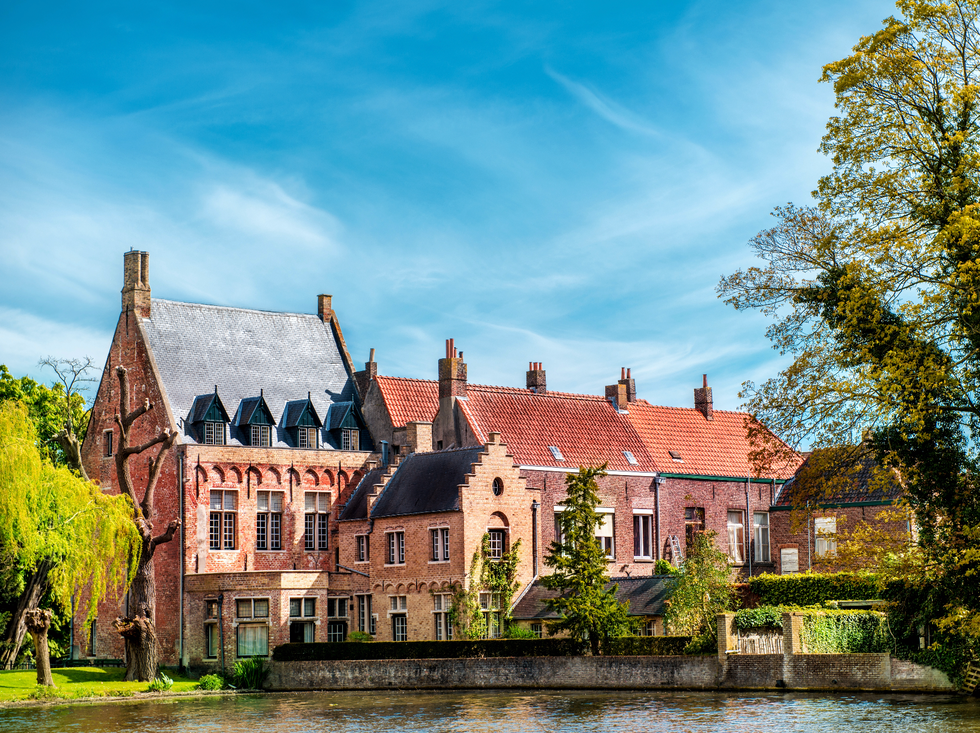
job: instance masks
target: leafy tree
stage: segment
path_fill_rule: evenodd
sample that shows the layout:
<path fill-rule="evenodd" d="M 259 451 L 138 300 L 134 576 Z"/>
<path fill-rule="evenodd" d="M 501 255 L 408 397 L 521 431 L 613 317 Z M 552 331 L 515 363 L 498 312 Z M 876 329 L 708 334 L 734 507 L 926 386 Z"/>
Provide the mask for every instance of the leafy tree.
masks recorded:
<path fill-rule="evenodd" d="M 977 439 L 980 428 L 980 54 L 977 0 L 932 1 L 899 0 L 900 17 L 886 18 L 883 29 L 860 40 L 852 55 L 824 67 L 822 80 L 834 84 L 839 114 L 830 119 L 820 149 L 832 158 L 833 170 L 819 180 L 815 207 L 777 207 L 776 226 L 754 237 L 752 246 L 765 263 L 722 279 L 718 292 L 737 308 L 757 308 L 775 320 L 768 334 L 778 349 L 793 356 L 795 361 L 776 378 L 744 388 L 750 411 L 794 445 L 826 446 L 857 443 L 866 429 L 880 460 L 899 469 L 909 506 L 917 522 L 922 557 L 917 570 L 925 584 L 946 601 L 947 621 L 980 640 L 980 552 L 977 544 L 980 504 L 977 482 Z"/>
<path fill-rule="evenodd" d="M 732 575 L 727 554 L 715 546 L 715 531 L 695 533 L 671 596 L 667 602 L 666 622 L 672 634 L 687 635 L 697 638 L 717 638 L 716 616 L 728 608 L 732 600 Z"/>
<path fill-rule="evenodd" d="M 43 589 L 48 589 L 55 603 L 66 608 L 79 588 L 87 587 L 86 607 L 88 618 L 94 616 L 98 602 L 112 590 L 126 586 L 134 574 L 138 538 L 131 523 L 132 509 L 128 497 L 107 497 L 92 483 L 79 477 L 64 466 L 56 466 L 41 457 L 36 429 L 24 405 L 12 402 L 0 403 L 0 543 L 5 555 L 4 560 L 23 569 L 29 580 L 10 624 L 19 629 L 29 618 L 36 640 L 39 684 L 50 684 L 50 671 L 44 674 L 40 662 L 47 657 L 46 633 L 51 621 L 50 613 L 36 613 Z M 24 637 L 21 630 L 17 646 Z"/>
<path fill-rule="evenodd" d="M 549 633 L 568 631 L 573 637 L 588 639 L 593 654 L 599 654 L 601 641 L 628 634 L 632 628 L 628 613 L 629 604 L 616 600 L 617 584 L 608 588 L 608 558 L 595 533 L 603 517 L 595 511 L 599 503 L 597 478 L 605 475 L 604 464 L 600 467 L 580 468 L 578 474 L 569 474 L 566 479 L 567 495 L 564 501 L 565 509 L 560 516 L 561 537 L 552 542 L 544 562 L 555 571 L 541 580 L 545 587 L 559 592 L 559 596 L 545 601 L 548 607 L 559 614 L 560 620 L 548 623 Z"/>

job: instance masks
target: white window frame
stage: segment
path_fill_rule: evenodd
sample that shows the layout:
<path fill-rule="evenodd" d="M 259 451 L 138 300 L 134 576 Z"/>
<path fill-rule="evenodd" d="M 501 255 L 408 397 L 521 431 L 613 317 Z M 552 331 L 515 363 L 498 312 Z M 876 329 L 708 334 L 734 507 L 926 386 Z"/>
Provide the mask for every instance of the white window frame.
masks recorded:
<path fill-rule="evenodd" d="M 226 445 L 225 428 L 225 422 L 204 421 L 203 442 L 206 445 Z"/>
<path fill-rule="evenodd" d="M 645 510 L 633 509 L 634 559 L 646 561 L 654 560 L 655 529 L 653 518 L 653 510 Z"/>
<path fill-rule="evenodd" d="M 453 640 L 453 631 L 451 621 L 451 614 L 452 594 L 446 593 L 437 593 L 433 595 L 433 611 L 435 636 L 435 640 Z"/>
<path fill-rule="evenodd" d="M 745 561 L 744 543 L 745 533 L 745 515 L 744 510 L 727 509 L 728 554 L 730 561 L 734 564 L 743 564 Z M 737 517 L 737 521 L 733 521 L 733 516 Z"/>
<path fill-rule="evenodd" d="M 341 449 L 345 451 L 360 451 L 359 429 L 345 428 L 341 430 Z"/>
<path fill-rule="evenodd" d="M 822 559 L 836 557 L 837 553 L 837 516 L 830 517 L 814 517 L 814 554 L 815 558 Z"/>
<path fill-rule="evenodd" d="M 331 497 L 331 493 L 324 491 L 305 491 L 304 496 L 304 552 L 321 552 L 329 550 L 329 520 Z"/>
<path fill-rule="evenodd" d="M 266 597 L 235 598 L 235 618 L 233 624 L 235 629 L 236 651 L 236 656 L 240 658 L 245 657 L 255 657 L 268 656 L 270 652 L 269 642 L 270 638 L 271 614 L 271 599 Z M 247 654 L 241 654 L 242 642 L 242 631 L 252 629 L 264 629 L 264 635 L 265 653 Z M 255 615 L 255 605 L 257 601 L 265 603 L 266 614 L 262 615 Z M 249 615 L 240 614 L 243 603 L 249 603 Z"/>
<path fill-rule="evenodd" d="M 250 446 L 259 447 L 271 447 L 272 426 L 267 425 L 250 425 Z"/>
<path fill-rule="evenodd" d="M 754 561 L 760 563 L 771 563 L 770 527 L 770 517 L 768 512 L 755 511 L 753 514 Z M 764 524 L 759 520 L 764 519 Z"/>
<path fill-rule="evenodd" d="M 405 533 L 402 529 L 386 532 L 386 565 L 391 566 L 400 566 L 405 565 Z"/>
<path fill-rule="evenodd" d="M 370 561 L 370 535 L 364 534 L 360 535 L 355 535 L 355 563 L 366 563 Z"/>
<path fill-rule="evenodd" d="M 431 550 L 429 563 L 449 562 L 450 558 L 449 527 L 434 527 L 429 529 Z"/>
<path fill-rule="evenodd" d="M 615 510 L 610 508 L 603 508 L 599 507 L 594 511 L 602 516 L 602 521 L 596 528 L 596 538 L 599 542 L 606 555 L 608 560 L 615 560 L 616 556 L 615 525 Z"/>

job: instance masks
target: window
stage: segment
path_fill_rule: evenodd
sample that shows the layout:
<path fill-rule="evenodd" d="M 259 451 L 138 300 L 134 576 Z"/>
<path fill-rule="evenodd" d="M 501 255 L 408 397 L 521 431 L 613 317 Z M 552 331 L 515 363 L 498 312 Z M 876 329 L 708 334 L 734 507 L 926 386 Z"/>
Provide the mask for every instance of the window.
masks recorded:
<path fill-rule="evenodd" d="M 289 602 L 290 628 L 290 642 L 310 643 L 315 641 L 315 631 L 316 625 L 315 621 L 302 619 L 312 619 L 316 617 L 316 598 L 291 598 Z"/>
<path fill-rule="evenodd" d="M 641 636 L 656 636 L 656 620 L 650 619 L 645 622 L 641 630 Z"/>
<path fill-rule="evenodd" d="M 799 572 L 798 553 L 798 549 L 794 548 L 784 548 L 780 550 L 780 570 L 781 574 L 789 574 Z"/>
<path fill-rule="evenodd" d="M 329 621 L 327 625 L 327 642 L 343 642 L 346 640 L 347 632 L 347 623 L 344 621 Z"/>
<path fill-rule="evenodd" d="M 500 496 L 503 492 L 504 488 L 502 480 L 499 478 L 494 478 L 492 485 L 492 491 L 495 496 Z"/>
<path fill-rule="evenodd" d="M 390 611 L 403 611 L 407 610 L 407 596 L 403 595 L 399 596 L 389 596 L 390 604 Z"/>
<path fill-rule="evenodd" d="M 316 616 L 316 598 L 290 598 L 290 618 L 304 617 L 308 618 Z"/>
<path fill-rule="evenodd" d="M 328 526 L 330 502 L 330 492 L 305 492 L 305 507 L 304 546 L 306 551 L 324 551 L 328 549 Z"/>
<path fill-rule="evenodd" d="M 703 532 L 705 528 L 705 512 L 704 508 L 696 507 L 689 507 L 685 509 L 685 527 L 686 545 L 689 552 L 696 535 Z"/>
<path fill-rule="evenodd" d="M 564 462 L 565 460 L 561 452 L 558 447 L 554 446 L 548 446 L 548 448 L 551 453 L 556 461 Z"/>
<path fill-rule="evenodd" d="M 204 655 L 206 658 L 213 659 L 219 656 L 220 635 L 217 623 L 206 623 L 204 628 L 205 634 L 205 646 Z"/>
<path fill-rule="evenodd" d="M 214 422 L 208 421 L 204 423 L 204 444 L 211 445 L 225 445 L 225 424 L 222 422 Z"/>
<path fill-rule="evenodd" d="M 771 562 L 769 526 L 769 514 L 766 512 L 754 512 L 753 517 L 754 549 L 754 559 L 756 562 L 767 563 Z"/>
<path fill-rule="evenodd" d="M 432 552 L 431 557 L 431 561 L 447 561 L 450 559 L 449 528 L 437 528 L 430 530 Z"/>
<path fill-rule="evenodd" d="M 386 563 L 389 565 L 399 565 L 405 563 L 405 542 L 403 530 L 396 532 L 390 532 L 386 534 L 387 542 L 387 554 Z"/>
<path fill-rule="evenodd" d="M 254 446 L 267 447 L 271 446 L 271 427 L 268 425 L 252 425 L 250 432 L 250 445 Z"/>
<path fill-rule="evenodd" d="M 219 490 L 211 489 L 210 497 L 209 549 L 214 550 L 236 550 L 237 504 L 237 491 L 231 490 Z"/>
<path fill-rule="evenodd" d="M 450 619 L 451 601 L 452 596 L 449 594 L 433 594 L 434 605 L 433 608 L 435 632 L 435 640 L 452 640 L 453 636 L 452 624 Z"/>
<path fill-rule="evenodd" d="M 596 529 L 596 538 L 608 558 L 615 558 L 614 529 L 614 519 L 615 515 L 611 512 L 598 509 L 601 520 Z"/>
<path fill-rule="evenodd" d="M 733 563 L 742 563 L 745 561 L 744 554 L 744 529 L 743 512 L 739 511 L 729 510 L 727 514 L 728 548 L 728 552 L 730 559 Z"/>
<path fill-rule="evenodd" d="M 836 517 L 814 518 L 815 552 L 816 558 L 824 558 L 835 557 L 837 549 L 836 532 Z"/>
<path fill-rule="evenodd" d="M 113 452 L 114 430 L 105 430 L 103 433 L 103 457 L 111 457 L 115 454 Z"/>
<path fill-rule="evenodd" d="M 630 451 L 623 451 L 623 454 L 627 461 L 631 465 L 638 465 L 638 462 L 634 456 Z"/>
<path fill-rule="evenodd" d="M 237 657 L 260 656 L 267 656 L 269 652 L 268 646 L 269 628 L 267 620 L 269 616 L 269 599 L 236 599 L 237 639 Z M 262 620 L 262 623 L 248 623 Z"/>
<path fill-rule="evenodd" d="M 503 634 L 501 605 L 502 601 L 502 594 L 498 592 L 480 592 L 479 597 L 480 608 L 485 620 L 487 638 L 498 638 Z"/>
<path fill-rule="evenodd" d="M 503 529 L 488 529 L 489 541 L 489 559 L 501 559 L 506 549 L 506 531 Z"/>
<path fill-rule="evenodd" d="M 256 537 L 256 550 L 282 550 L 281 534 L 283 503 L 284 497 L 282 492 L 258 491 L 257 496 Z"/>
<path fill-rule="evenodd" d="M 341 433 L 342 443 L 341 450 L 351 451 L 355 451 L 359 450 L 359 431 L 355 429 L 343 429 Z"/>
<path fill-rule="evenodd" d="M 538 622 L 534 622 L 530 624 L 531 631 L 539 638 L 543 638 L 543 627 L 542 623 Z"/>
<path fill-rule="evenodd" d="M 355 537 L 356 543 L 356 562 L 368 562 L 370 559 L 370 550 L 369 535 L 358 535 Z"/>
<path fill-rule="evenodd" d="M 652 514 L 634 514 L 633 521 L 634 559 L 653 560 L 653 555 L 654 535 L 653 518 Z"/>
<path fill-rule="evenodd" d="M 669 454 L 674 462 L 683 462 L 682 456 L 680 452 L 672 450 L 668 450 Z"/>
<path fill-rule="evenodd" d="M 219 619 L 219 602 L 216 600 L 207 600 L 205 606 L 205 619 Z"/>
<path fill-rule="evenodd" d="M 403 614 L 396 614 L 391 617 L 392 625 L 392 637 L 394 641 L 408 641 L 407 624 L 407 617 Z"/>
<path fill-rule="evenodd" d="M 97 619 L 93 619 L 91 623 L 89 631 L 88 656 L 94 657 L 97 656 Z"/>
<path fill-rule="evenodd" d="M 313 427 L 299 427 L 297 430 L 297 447 L 303 449 L 317 447 L 317 430 Z"/>
<path fill-rule="evenodd" d="M 348 615 L 348 598 L 346 597 L 328 598 L 328 610 L 327 614 L 328 618 L 346 618 Z"/>
<path fill-rule="evenodd" d="M 374 617 L 372 613 L 372 595 L 355 595 L 357 608 L 357 627 L 358 631 L 374 635 L 376 633 Z"/>

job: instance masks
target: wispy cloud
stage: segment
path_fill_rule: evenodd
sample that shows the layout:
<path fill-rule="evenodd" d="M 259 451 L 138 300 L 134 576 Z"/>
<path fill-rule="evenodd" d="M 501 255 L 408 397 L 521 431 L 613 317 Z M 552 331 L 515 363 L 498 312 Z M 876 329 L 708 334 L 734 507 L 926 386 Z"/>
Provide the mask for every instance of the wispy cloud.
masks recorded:
<path fill-rule="evenodd" d="M 662 132 L 636 114 L 610 100 L 605 99 L 596 92 L 581 83 L 574 81 L 546 66 L 545 73 L 560 84 L 583 104 L 604 119 L 614 125 L 625 130 L 653 137 L 662 137 Z"/>

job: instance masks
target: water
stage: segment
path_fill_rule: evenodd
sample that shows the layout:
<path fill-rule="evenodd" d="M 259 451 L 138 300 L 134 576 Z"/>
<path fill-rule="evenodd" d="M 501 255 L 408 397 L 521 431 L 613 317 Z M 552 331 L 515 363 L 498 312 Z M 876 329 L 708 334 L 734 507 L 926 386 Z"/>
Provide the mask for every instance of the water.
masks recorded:
<path fill-rule="evenodd" d="M 160 733 L 164 732 L 297 733 L 308 731 L 400 733 L 404 731 L 514 732 L 659 731 L 793 732 L 864 733 L 891 732 L 980 733 L 980 700 L 940 696 L 852 694 L 732 694 L 697 692 L 500 692 L 362 692 L 249 695 L 0 710 L 0 730 L 20 733 L 105 732 Z"/>

